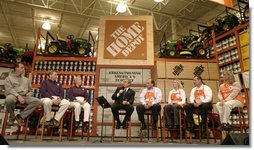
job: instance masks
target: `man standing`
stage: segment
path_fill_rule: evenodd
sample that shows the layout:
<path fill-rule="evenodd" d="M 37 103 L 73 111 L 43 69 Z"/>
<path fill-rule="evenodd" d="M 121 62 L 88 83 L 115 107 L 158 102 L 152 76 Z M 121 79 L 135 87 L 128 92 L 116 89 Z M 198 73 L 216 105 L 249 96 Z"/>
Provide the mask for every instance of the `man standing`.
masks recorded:
<path fill-rule="evenodd" d="M 112 96 L 112 100 L 114 100 L 114 102 L 111 108 L 114 118 L 117 122 L 116 129 L 120 129 L 121 125 L 122 125 L 123 129 L 126 129 L 127 127 L 127 122 L 129 121 L 132 114 L 134 110 L 134 108 L 132 105 L 134 101 L 135 93 L 135 91 L 130 88 L 131 82 L 132 81 L 127 79 L 123 81 L 123 85 L 122 87 L 118 87 Z M 117 112 L 121 109 L 127 110 L 126 111 L 126 115 L 124 118 L 123 122 L 122 124 L 120 120 L 119 117 L 119 112 Z"/>
<path fill-rule="evenodd" d="M 41 96 L 44 109 L 44 110 L 46 114 L 46 121 L 45 125 L 48 126 L 53 124 L 55 127 L 59 126 L 59 122 L 65 112 L 68 108 L 70 104 L 70 103 L 68 100 L 64 99 L 64 92 L 62 88 L 62 85 L 56 81 L 57 77 L 57 73 L 53 71 L 49 71 L 51 72 L 48 72 L 47 79 L 42 82 L 40 88 Z M 51 119 L 50 117 L 51 109 L 53 104 L 55 105 L 59 105 L 60 107 L 53 120 L 53 122 L 49 119 Z"/>
<path fill-rule="evenodd" d="M 21 63 L 17 63 L 15 64 L 14 65 L 14 71 L 10 73 L 8 77 L 5 80 L 4 87 L 5 85 L 5 92 L 6 98 L 5 103 L 7 110 L 10 114 L 9 121 L 6 123 L 11 126 L 14 124 L 14 120 L 16 119 L 18 123 L 19 127 L 24 125 L 24 119 L 32 113 L 37 107 L 40 103 L 40 101 L 38 98 L 32 97 L 32 89 L 31 84 L 28 78 L 24 77 L 25 68 L 23 64 Z M 17 103 L 24 104 L 28 104 L 26 108 L 17 115 L 15 117 L 14 111 L 16 102 Z"/>
<path fill-rule="evenodd" d="M 188 129 L 191 131 L 189 132 L 194 132 L 195 127 L 193 116 L 193 109 L 199 109 L 201 114 L 202 121 L 201 128 L 202 135 L 205 135 L 206 131 L 206 127 L 207 117 L 208 110 L 211 110 L 212 108 L 212 103 L 211 105 L 212 97 L 212 91 L 210 87 L 204 84 L 201 77 L 199 76 L 195 76 L 193 80 L 194 84 L 195 87 L 191 90 L 190 97 L 190 104 L 186 105 L 184 108 L 184 109 L 186 113 Z"/>
<path fill-rule="evenodd" d="M 144 119 L 144 112 L 147 110 L 152 110 L 153 126 L 152 126 L 154 131 L 155 129 L 156 131 L 157 127 L 158 115 L 161 109 L 160 103 L 162 98 L 162 94 L 160 89 L 156 87 L 155 86 L 155 81 L 151 79 L 148 79 L 147 84 L 146 83 L 147 88 L 143 89 L 141 94 L 140 95 L 140 100 L 141 104 L 136 107 L 139 120 L 142 124 L 141 129 L 142 130 L 146 129 L 146 125 Z"/>

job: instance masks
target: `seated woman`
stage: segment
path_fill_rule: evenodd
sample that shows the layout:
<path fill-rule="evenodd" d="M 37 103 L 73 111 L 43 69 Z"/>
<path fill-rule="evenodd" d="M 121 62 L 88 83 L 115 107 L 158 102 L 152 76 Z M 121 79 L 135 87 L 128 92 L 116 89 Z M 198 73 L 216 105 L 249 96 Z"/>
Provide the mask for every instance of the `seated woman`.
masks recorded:
<path fill-rule="evenodd" d="M 84 110 L 84 116 L 83 121 L 87 127 L 89 119 L 90 115 L 91 107 L 89 103 L 88 102 L 88 95 L 86 90 L 81 85 L 81 77 L 79 76 L 75 76 L 74 79 L 75 85 L 68 90 L 67 98 L 70 102 L 71 103 L 70 106 L 75 108 L 74 109 L 75 118 L 74 127 L 78 128 L 77 127 L 79 126 L 80 119 L 79 119 L 81 111 L 81 106 Z"/>
<path fill-rule="evenodd" d="M 178 109 L 181 108 L 183 108 L 183 106 L 186 102 L 186 97 L 185 92 L 182 88 L 182 85 L 179 80 L 173 80 L 172 85 L 173 85 L 173 89 L 169 91 L 168 103 L 169 104 L 164 106 L 164 110 L 166 119 L 166 127 L 168 128 L 172 127 L 175 128 L 179 128 L 179 113 Z M 172 118 L 170 114 L 171 114 L 171 110 L 173 110 L 174 118 L 174 125 L 173 123 L 171 118 Z"/>
<path fill-rule="evenodd" d="M 217 104 L 216 102 L 215 108 L 219 114 L 221 124 L 221 130 L 229 130 L 231 129 L 230 122 L 230 115 L 233 108 L 237 107 L 241 107 L 242 108 L 244 106 L 245 102 L 241 94 L 241 85 L 237 82 L 235 80 L 233 73 L 230 71 L 225 71 L 223 74 L 223 78 L 224 80 L 222 84 L 220 85 L 218 95 L 218 99 L 220 100 Z"/>

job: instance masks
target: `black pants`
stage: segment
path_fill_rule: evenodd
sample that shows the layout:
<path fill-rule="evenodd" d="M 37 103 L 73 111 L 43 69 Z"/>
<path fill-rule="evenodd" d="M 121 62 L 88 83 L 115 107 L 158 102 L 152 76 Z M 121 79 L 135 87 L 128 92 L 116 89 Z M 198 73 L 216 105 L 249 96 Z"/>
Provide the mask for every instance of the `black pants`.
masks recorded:
<path fill-rule="evenodd" d="M 162 107 L 158 104 L 155 104 L 148 109 L 145 109 L 144 105 L 141 104 L 136 107 L 136 108 L 138 116 L 140 122 L 144 123 L 145 122 L 144 119 L 144 112 L 147 110 L 152 110 L 152 115 L 153 123 L 156 123 L 158 120 L 158 116 L 160 112 L 161 108 Z"/>
<path fill-rule="evenodd" d="M 120 122 L 119 115 L 119 111 L 120 109 L 124 109 L 126 111 L 126 115 L 125 115 L 123 123 L 124 122 L 129 121 L 132 114 L 134 110 L 134 107 L 132 105 L 128 104 L 125 105 L 117 103 L 113 103 L 112 107 L 111 108 L 115 121 L 116 119 L 119 123 Z"/>
<path fill-rule="evenodd" d="M 184 108 L 185 112 L 187 116 L 186 115 L 187 119 L 187 123 L 190 125 L 193 125 L 194 123 L 193 114 L 193 110 L 195 109 L 199 109 L 201 115 L 202 121 L 203 126 L 205 123 L 206 125 L 207 119 L 207 114 L 209 110 L 213 110 L 211 109 L 213 108 L 211 103 L 203 103 L 198 107 L 194 107 L 194 103 L 193 105 L 192 103 L 187 105 Z"/>

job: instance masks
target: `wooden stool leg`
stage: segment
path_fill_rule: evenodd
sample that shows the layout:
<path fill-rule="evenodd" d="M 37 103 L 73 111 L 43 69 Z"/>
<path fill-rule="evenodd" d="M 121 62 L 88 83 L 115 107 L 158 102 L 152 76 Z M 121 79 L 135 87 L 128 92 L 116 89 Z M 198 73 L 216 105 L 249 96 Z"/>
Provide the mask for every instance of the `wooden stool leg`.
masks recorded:
<path fill-rule="evenodd" d="M 27 132 L 28 126 L 29 116 L 28 116 L 25 121 L 25 125 L 24 129 L 25 127 L 24 137 L 24 141 L 26 141 Z"/>
<path fill-rule="evenodd" d="M 147 131 L 148 141 L 149 141 L 150 136 L 149 133 L 150 135 L 149 127 L 150 129 L 150 124 L 149 115 L 147 115 Z"/>
<path fill-rule="evenodd" d="M 129 132 L 129 142 L 131 142 L 131 121 L 130 119 L 128 128 Z"/>
<path fill-rule="evenodd" d="M 162 132 L 162 123 L 161 116 L 161 112 L 159 113 L 160 125 L 160 131 L 161 141 L 163 141 Z"/>
<path fill-rule="evenodd" d="M 87 141 L 91 140 L 90 139 L 90 116 L 89 119 L 86 129 L 87 127 Z"/>
<path fill-rule="evenodd" d="M 16 134 L 16 139 L 19 139 L 19 137 L 21 126 L 18 126 L 17 135 Z"/>
<path fill-rule="evenodd" d="M 60 120 L 59 133 L 60 134 L 59 138 L 59 142 L 63 141 L 62 140 L 63 126 L 63 118 L 64 118 L 63 116 Z"/>
<path fill-rule="evenodd" d="M 126 132 L 126 140 L 128 143 L 129 137 L 129 129 L 128 122 L 130 121 L 126 121 L 126 127 L 127 125 Z"/>
<path fill-rule="evenodd" d="M 111 142 L 114 142 L 115 132 L 115 120 L 113 116 L 112 125 L 112 135 Z"/>
<path fill-rule="evenodd" d="M 2 129 L 1 133 L 4 138 L 5 134 L 7 124 L 8 116 L 9 112 L 6 110 L 3 123 Z"/>
<path fill-rule="evenodd" d="M 179 112 L 179 119 L 180 129 L 179 127 L 180 135 L 180 143 L 182 143 L 182 118 L 181 113 L 182 113 L 180 109 Z"/>
<path fill-rule="evenodd" d="M 41 141 L 43 141 L 43 137 L 45 125 L 46 117 L 46 113 L 44 111 L 42 122 L 42 126 L 41 129 L 42 127 L 41 131 L 42 129 L 41 134 Z"/>
<path fill-rule="evenodd" d="M 239 107 L 237 108 L 239 121 L 240 128 L 240 132 L 243 133 L 242 121 L 241 112 L 240 108 Z"/>
<path fill-rule="evenodd" d="M 70 130 L 67 132 L 70 132 L 69 136 L 69 140 L 73 139 L 72 138 L 73 132 L 73 127 L 74 115 L 74 111 L 72 108 L 71 112 L 71 116 L 70 125 L 68 130 Z"/>
<path fill-rule="evenodd" d="M 39 115 L 39 118 L 37 123 L 37 127 L 36 130 L 35 137 L 37 140 L 38 130 L 39 132 L 40 121 L 43 113 L 42 109 Z"/>
<path fill-rule="evenodd" d="M 200 115 L 198 115 L 199 129 L 199 139 L 201 144 L 202 140 L 201 127 L 202 125 L 200 119 Z M 201 125 L 200 126 L 200 124 L 201 124 Z"/>

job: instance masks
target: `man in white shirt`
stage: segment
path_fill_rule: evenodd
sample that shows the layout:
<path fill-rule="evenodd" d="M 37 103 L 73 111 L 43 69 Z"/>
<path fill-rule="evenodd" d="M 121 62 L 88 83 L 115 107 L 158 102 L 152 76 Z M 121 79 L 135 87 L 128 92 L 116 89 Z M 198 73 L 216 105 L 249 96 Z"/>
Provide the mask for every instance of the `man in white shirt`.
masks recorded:
<path fill-rule="evenodd" d="M 212 92 L 211 88 L 203 83 L 201 76 L 195 76 L 193 80 L 195 87 L 191 90 L 190 97 L 190 103 L 184 107 L 187 117 L 187 129 L 191 130 L 190 131 L 190 132 L 194 132 L 196 125 L 195 127 L 193 116 L 193 109 L 199 109 L 201 114 L 202 121 L 201 126 L 201 131 L 203 136 L 204 136 L 206 132 L 206 128 L 207 116 L 208 110 L 211 110 L 212 108 L 212 102 L 211 104 L 212 98 Z"/>
<path fill-rule="evenodd" d="M 156 87 L 155 86 L 155 81 L 151 79 L 148 79 L 147 84 L 147 88 L 143 89 L 140 95 L 140 102 L 141 104 L 136 107 L 137 112 L 139 120 L 142 124 L 141 129 L 142 130 L 146 129 L 146 124 L 144 118 L 144 112 L 147 110 L 152 110 L 153 129 L 154 130 L 158 129 L 157 128 L 158 115 L 160 112 L 161 108 L 160 103 L 162 98 L 162 94 L 160 89 Z"/>

